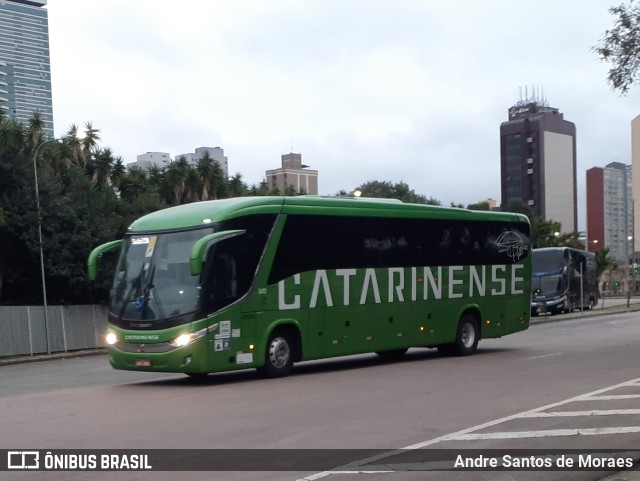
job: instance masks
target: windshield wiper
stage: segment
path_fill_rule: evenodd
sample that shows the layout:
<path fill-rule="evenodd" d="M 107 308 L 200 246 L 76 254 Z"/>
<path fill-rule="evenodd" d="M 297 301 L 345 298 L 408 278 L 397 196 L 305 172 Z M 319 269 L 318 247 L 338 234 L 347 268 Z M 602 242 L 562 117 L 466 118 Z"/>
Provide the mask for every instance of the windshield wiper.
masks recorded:
<path fill-rule="evenodd" d="M 118 319 L 122 320 L 123 316 L 128 305 L 132 302 L 136 301 L 136 299 L 131 299 L 131 296 L 135 287 L 137 283 L 136 280 L 140 279 L 140 284 L 142 284 L 142 275 L 144 271 L 145 266 L 144 261 L 141 266 L 140 271 L 138 275 L 131 283 L 128 289 L 121 308 L 119 312 Z"/>
<path fill-rule="evenodd" d="M 156 304 L 159 311 L 160 319 L 165 319 L 166 317 L 160 301 L 158 297 L 157 292 L 153 283 L 155 272 L 156 267 L 154 263 L 148 280 L 143 291 L 143 304 L 142 317 L 146 318 L 148 302 L 151 291 L 155 291 L 156 295 L 154 298 Z"/>

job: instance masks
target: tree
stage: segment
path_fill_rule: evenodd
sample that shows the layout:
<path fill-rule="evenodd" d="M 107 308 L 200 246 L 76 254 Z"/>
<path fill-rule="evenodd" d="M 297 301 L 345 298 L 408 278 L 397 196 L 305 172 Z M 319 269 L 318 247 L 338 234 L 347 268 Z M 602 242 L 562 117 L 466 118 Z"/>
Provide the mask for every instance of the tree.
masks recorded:
<path fill-rule="evenodd" d="M 232 197 L 237 197 L 246 196 L 248 193 L 248 189 L 245 183 L 243 182 L 241 173 L 237 172 L 234 176 L 230 178 L 228 183 L 229 191 L 229 195 Z"/>
<path fill-rule="evenodd" d="M 212 183 L 216 181 L 213 177 L 214 164 L 218 162 L 211 158 L 209 152 L 205 151 L 197 163 L 196 169 L 201 181 L 201 191 L 199 196 L 199 200 L 209 200 L 211 191 Z"/>
<path fill-rule="evenodd" d="M 86 122 L 85 125 L 84 137 L 79 141 L 81 147 L 80 156 L 83 166 L 86 166 L 90 160 L 93 153 L 98 147 L 98 143 L 101 139 L 99 134 L 100 130 L 93 128 L 93 127 L 91 122 Z"/>
<path fill-rule="evenodd" d="M 629 5 L 622 4 L 610 8 L 609 12 L 614 18 L 614 28 L 606 30 L 599 45 L 592 48 L 598 55 L 602 61 L 610 63 L 611 67 L 608 73 L 607 79 L 613 90 L 618 90 L 623 94 L 627 94 L 632 85 L 640 80 L 639 72 L 640 64 L 640 5 L 630 0 Z"/>
<path fill-rule="evenodd" d="M 113 162 L 111 168 L 110 178 L 110 182 L 114 189 L 119 189 L 120 182 L 126 173 L 126 168 L 123 160 L 121 156 L 117 156 Z"/>
<path fill-rule="evenodd" d="M 108 147 L 103 149 L 97 149 L 89 162 L 88 168 L 93 183 L 99 188 L 103 188 L 108 185 L 111 176 L 114 159 L 112 150 Z"/>
<path fill-rule="evenodd" d="M 534 215 L 530 207 L 521 200 L 519 199 L 513 199 L 508 202 L 505 211 L 508 212 L 512 212 L 521 214 L 525 215 L 531 219 Z"/>
<path fill-rule="evenodd" d="M 597 278 L 599 279 L 602 273 L 608 269 L 617 266 L 615 260 L 609 257 L 609 248 L 604 248 L 595 251 L 597 267 Z"/>
<path fill-rule="evenodd" d="M 561 239 L 561 223 L 554 221 L 549 221 L 536 217 L 530 218 L 531 228 L 531 237 L 530 241 L 533 248 L 549 247 L 556 246 L 562 246 Z"/>
<path fill-rule="evenodd" d="M 416 194 L 414 190 L 410 189 L 408 185 L 402 181 L 393 185 L 390 181 L 369 181 L 356 188 L 360 191 L 362 196 L 366 197 L 381 198 L 388 198 L 397 199 L 409 203 L 416 203 L 434 205 L 441 205 L 440 201 L 431 197 L 428 199 L 423 195 Z"/>
<path fill-rule="evenodd" d="M 467 209 L 472 210 L 487 211 L 491 211 L 491 207 L 489 203 L 490 202 L 484 201 L 473 204 L 471 204 L 467 205 Z"/>
<path fill-rule="evenodd" d="M 188 173 L 191 168 L 188 163 L 187 158 L 183 156 L 178 159 L 173 161 L 168 164 L 164 172 L 162 185 L 161 187 L 168 189 L 171 194 L 168 198 L 163 193 L 163 197 L 170 203 L 174 205 L 178 205 L 182 203 L 183 197 L 186 187 L 186 182 L 189 174 Z"/>

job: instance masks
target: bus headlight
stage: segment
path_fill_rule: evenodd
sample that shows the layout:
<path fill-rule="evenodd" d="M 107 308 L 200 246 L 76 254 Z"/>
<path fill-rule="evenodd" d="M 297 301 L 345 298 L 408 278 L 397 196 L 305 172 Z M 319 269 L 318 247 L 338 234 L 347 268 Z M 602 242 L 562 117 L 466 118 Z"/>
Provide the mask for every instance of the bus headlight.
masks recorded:
<path fill-rule="evenodd" d="M 108 345 L 112 345 L 116 343 L 117 341 L 117 336 L 114 332 L 110 331 L 108 331 L 105 337 L 106 342 Z"/>
<path fill-rule="evenodd" d="M 181 347 L 185 346 L 206 335 L 208 330 L 209 329 L 205 328 L 198 331 L 191 333 L 186 333 L 182 334 L 172 341 L 169 342 L 172 346 L 177 347 Z"/>

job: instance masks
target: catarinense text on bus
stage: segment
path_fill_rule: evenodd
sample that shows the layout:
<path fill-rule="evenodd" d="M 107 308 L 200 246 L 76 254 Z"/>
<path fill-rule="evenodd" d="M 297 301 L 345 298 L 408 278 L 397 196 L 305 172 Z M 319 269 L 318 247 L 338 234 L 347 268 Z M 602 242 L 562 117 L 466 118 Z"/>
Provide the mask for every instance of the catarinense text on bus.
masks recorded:
<path fill-rule="evenodd" d="M 524 264 L 506 265 L 407 267 L 380 269 L 369 268 L 363 269 L 350 269 L 320 270 L 294 275 L 278 282 L 278 306 L 280 310 L 307 308 L 316 308 L 320 301 L 327 306 L 346 306 L 352 304 L 352 298 L 362 305 L 369 303 L 396 302 L 448 299 L 478 296 L 482 297 L 491 296 L 520 295 L 524 293 L 525 281 L 522 271 Z M 302 283 L 301 276 L 313 276 L 313 282 L 311 291 L 295 288 Z"/>

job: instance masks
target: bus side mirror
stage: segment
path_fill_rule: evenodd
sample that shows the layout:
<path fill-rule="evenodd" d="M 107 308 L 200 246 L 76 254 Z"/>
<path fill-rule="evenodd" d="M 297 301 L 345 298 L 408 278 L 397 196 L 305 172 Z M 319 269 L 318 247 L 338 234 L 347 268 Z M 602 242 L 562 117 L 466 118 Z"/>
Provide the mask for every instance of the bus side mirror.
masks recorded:
<path fill-rule="evenodd" d="M 190 272 L 192 276 L 196 276 L 202 274 L 202 266 L 207 251 L 211 244 L 246 233 L 246 230 L 230 230 L 210 234 L 200 239 L 193 245 L 190 256 Z"/>
<path fill-rule="evenodd" d="M 87 265 L 89 280 L 94 281 L 96 277 L 97 269 L 97 261 L 104 253 L 117 248 L 121 247 L 123 243 L 122 239 L 114 241 L 112 241 L 101 245 L 92 250 L 88 258 Z"/>

